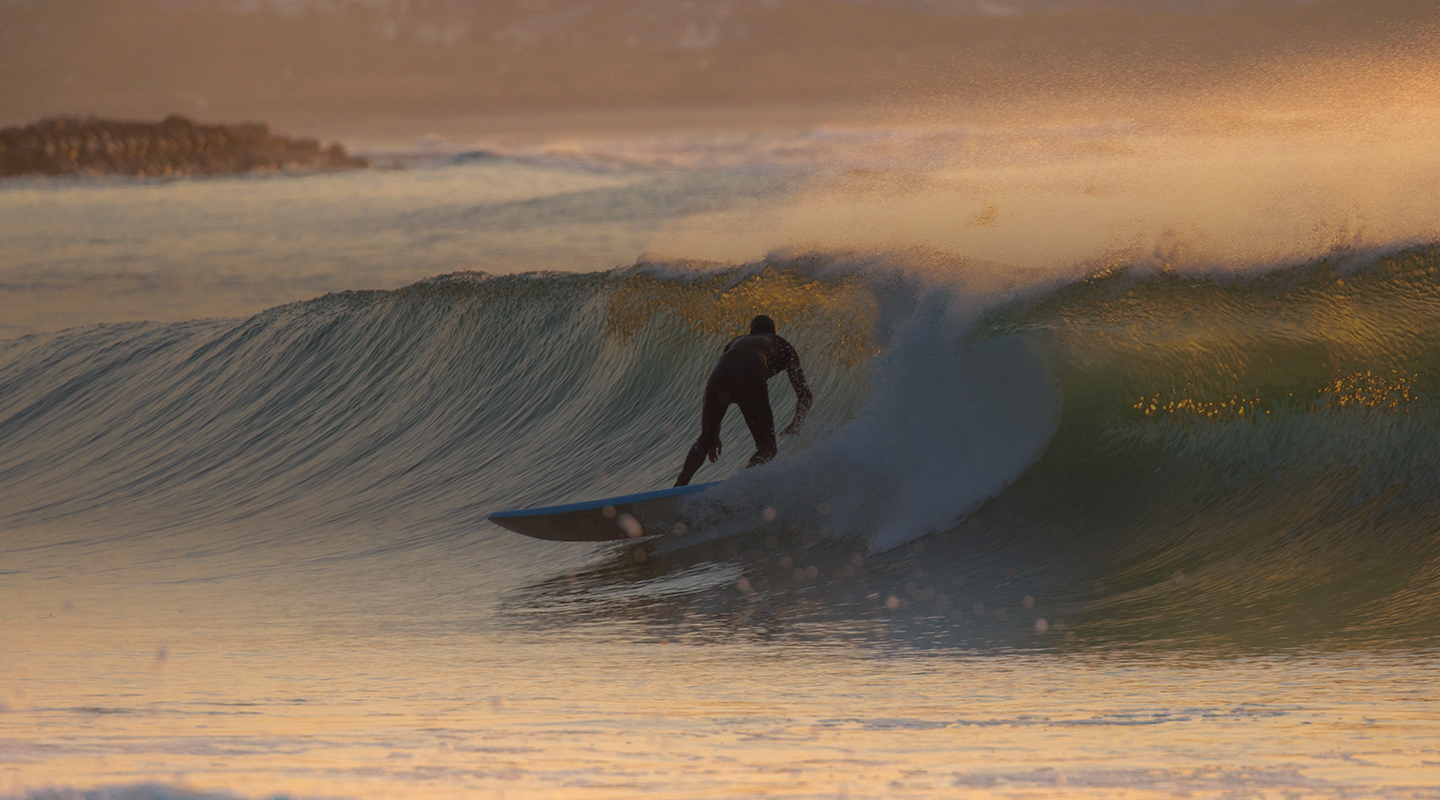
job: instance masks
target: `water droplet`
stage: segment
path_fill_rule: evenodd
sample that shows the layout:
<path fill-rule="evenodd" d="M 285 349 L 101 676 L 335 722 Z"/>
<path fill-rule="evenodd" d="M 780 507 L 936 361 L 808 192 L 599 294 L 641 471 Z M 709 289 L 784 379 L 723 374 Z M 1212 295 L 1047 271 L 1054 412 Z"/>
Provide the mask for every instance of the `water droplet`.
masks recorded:
<path fill-rule="evenodd" d="M 640 524 L 634 517 L 627 513 L 621 513 L 616 520 L 617 526 L 624 530 L 630 538 L 637 538 L 643 535 L 643 530 Z"/>

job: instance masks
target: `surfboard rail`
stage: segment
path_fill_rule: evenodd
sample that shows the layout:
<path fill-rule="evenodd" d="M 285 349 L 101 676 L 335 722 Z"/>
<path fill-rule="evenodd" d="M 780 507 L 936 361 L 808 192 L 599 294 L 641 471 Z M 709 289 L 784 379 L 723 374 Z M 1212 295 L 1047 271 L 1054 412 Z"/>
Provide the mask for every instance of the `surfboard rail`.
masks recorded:
<path fill-rule="evenodd" d="M 710 482 L 566 504 L 496 512 L 487 516 L 490 521 L 509 530 L 534 538 L 555 541 L 595 542 L 623 540 L 668 533 L 681 497 L 697 493 L 714 486 L 720 482 Z"/>

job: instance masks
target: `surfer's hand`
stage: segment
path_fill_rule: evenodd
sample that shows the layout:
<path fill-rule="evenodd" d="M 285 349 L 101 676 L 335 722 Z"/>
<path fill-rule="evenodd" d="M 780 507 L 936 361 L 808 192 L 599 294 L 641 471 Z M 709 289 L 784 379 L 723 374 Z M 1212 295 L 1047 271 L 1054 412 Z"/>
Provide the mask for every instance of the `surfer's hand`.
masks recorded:
<path fill-rule="evenodd" d="M 715 463 L 718 459 L 721 452 L 722 445 L 718 440 L 712 449 L 711 449 L 706 453 L 710 462 Z"/>

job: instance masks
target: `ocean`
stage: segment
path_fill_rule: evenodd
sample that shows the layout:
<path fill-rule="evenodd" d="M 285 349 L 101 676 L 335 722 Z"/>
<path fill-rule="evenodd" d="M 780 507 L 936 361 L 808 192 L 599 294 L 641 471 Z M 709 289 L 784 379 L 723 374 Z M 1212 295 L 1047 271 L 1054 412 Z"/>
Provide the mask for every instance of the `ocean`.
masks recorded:
<path fill-rule="evenodd" d="M 12 179 L 0 187 L 0 791 L 15 799 L 378 798 L 1440 798 L 1440 215 L 1440 114 L 1413 109 L 1342 117 L 1256 115 L 1241 125 L 1087 119 L 990 126 L 943 121 L 715 132 L 571 135 L 522 144 L 438 139 L 357 148 L 377 165 L 362 172 L 194 180 Z M 712 482 L 687 530 L 612 545 L 540 542 L 497 528 L 488 513 L 669 487 L 698 429 L 701 386 L 722 346 L 764 312 L 797 347 L 817 403 L 771 464 L 744 470 L 752 443 L 737 411 L 725 419 L 723 456 L 696 479 Z M 782 426 L 794 411 L 793 392 L 778 380 L 770 393 Z"/>

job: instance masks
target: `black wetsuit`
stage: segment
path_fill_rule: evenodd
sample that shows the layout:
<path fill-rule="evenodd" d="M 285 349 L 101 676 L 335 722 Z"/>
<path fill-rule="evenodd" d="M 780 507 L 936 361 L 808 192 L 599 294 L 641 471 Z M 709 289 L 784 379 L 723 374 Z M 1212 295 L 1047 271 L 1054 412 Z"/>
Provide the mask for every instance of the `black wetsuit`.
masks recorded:
<path fill-rule="evenodd" d="M 785 371 L 797 395 L 795 418 L 784 433 L 796 433 L 811 405 L 812 397 L 795 349 L 789 342 L 774 333 L 773 323 L 766 317 L 752 323 L 751 334 L 737 337 L 727 344 L 705 387 L 701 434 L 687 456 L 676 486 L 687 485 L 707 456 L 714 462 L 721 451 L 720 430 L 723 417 L 732 402 L 739 406 L 757 447 L 747 466 L 754 466 L 772 459 L 777 451 L 775 427 L 768 395 L 767 379 Z"/>

